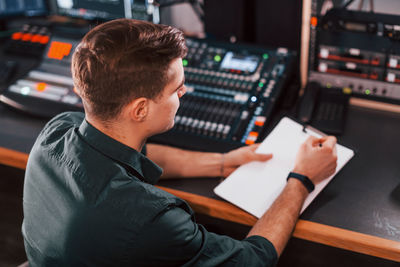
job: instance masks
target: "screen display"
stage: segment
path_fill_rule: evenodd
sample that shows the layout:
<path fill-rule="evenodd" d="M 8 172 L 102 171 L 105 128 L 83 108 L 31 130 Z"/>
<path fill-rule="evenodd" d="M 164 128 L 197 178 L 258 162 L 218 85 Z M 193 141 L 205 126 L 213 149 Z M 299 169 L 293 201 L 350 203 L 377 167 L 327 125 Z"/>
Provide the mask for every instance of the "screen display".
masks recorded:
<path fill-rule="evenodd" d="M 44 55 L 43 61 L 47 63 L 53 65 L 64 66 L 69 69 L 71 64 L 72 56 L 73 52 L 79 43 L 80 39 L 75 39 L 65 38 L 57 36 L 53 36 L 50 40 L 48 45 L 45 50 Z"/>
<path fill-rule="evenodd" d="M 236 54 L 232 52 L 227 52 L 221 64 L 221 69 L 237 70 L 242 71 L 253 72 L 255 71 L 257 67 L 259 62 L 259 58 L 257 56 Z"/>
<path fill-rule="evenodd" d="M 70 43 L 54 41 L 52 41 L 50 45 L 50 46 L 49 50 L 47 54 L 48 58 L 59 60 L 63 60 L 64 57 L 69 56 L 72 48 L 72 44 Z"/>
<path fill-rule="evenodd" d="M 47 9 L 44 0 L 0 0 L 0 17 L 13 16 L 20 15 L 31 16 L 42 15 L 47 13 Z"/>
<path fill-rule="evenodd" d="M 123 17 L 131 18 L 132 11 L 131 10 L 131 0 L 54 0 L 58 15 L 64 15 L 86 19 L 93 19 L 110 20 L 118 18 L 125 18 Z"/>

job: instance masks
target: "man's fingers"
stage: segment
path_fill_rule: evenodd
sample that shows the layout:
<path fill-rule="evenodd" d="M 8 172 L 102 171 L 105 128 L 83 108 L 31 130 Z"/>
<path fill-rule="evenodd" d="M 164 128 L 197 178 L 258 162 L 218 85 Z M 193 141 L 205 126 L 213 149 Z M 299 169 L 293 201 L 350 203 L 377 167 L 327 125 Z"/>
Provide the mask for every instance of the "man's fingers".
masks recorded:
<path fill-rule="evenodd" d="M 272 158 L 272 154 L 263 154 L 254 152 L 256 151 L 256 150 L 260 145 L 260 143 L 255 144 L 251 145 L 250 144 L 249 148 L 252 152 L 252 156 L 250 160 L 251 161 L 266 161 Z"/>
<path fill-rule="evenodd" d="M 314 146 L 313 145 L 317 142 L 320 140 L 319 139 L 313 136 L 310 136 L 306 139 L 305 144 L 310 145 Z"/>
<path fill-rule="evenodd" d="M 336 158 L 337 156 L 337 151 L 336 144 L 333 148 L 333 154 Z"/>
<path fill-rule="evenodd" d="M 254 155 L 254 159 L 252 160 L 257 161 L 266 161 L 272 158 L 273 156 L 273 154 L 261 154 L 255 153 Z"/>
<path fill-rule="evenodd" d="M 332 149 L 333 150 L 335 148 L 337 141 L 336 137 L 333 136 L 329 136 L 322 139 L 326 139 L 322 141 L 322 145 L 325 146 L 326 146 Z"/>

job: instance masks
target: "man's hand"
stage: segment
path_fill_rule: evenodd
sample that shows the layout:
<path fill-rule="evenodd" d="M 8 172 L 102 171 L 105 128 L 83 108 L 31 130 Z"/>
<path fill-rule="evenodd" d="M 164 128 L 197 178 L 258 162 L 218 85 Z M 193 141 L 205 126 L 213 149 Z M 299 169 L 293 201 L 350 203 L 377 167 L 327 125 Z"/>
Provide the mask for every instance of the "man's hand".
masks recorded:
<path fill-rule="evenodd" d="M 221 176 L 225 177 L 229 176 L 232 172 L 240 166 L 246 163 L 253 161 L 266 161 L 272 158 L 272 154 L 260 154 L 255 152 L 259 145 L 258 143 L 253 145 L 239 148 L 231 151 L 223 155 L 223 163 L 222 161 L 223 166 Z"/>
<path fill-rule="evenodd" d="M 297 154 L 295 165 L 293 172 L 308 176 L 315 184 L 330 176 L 335 172 L 337 164 L 336 142 L 336 138 L 333 136 L 318 138 L 310 136 L 301 146 Z"/>

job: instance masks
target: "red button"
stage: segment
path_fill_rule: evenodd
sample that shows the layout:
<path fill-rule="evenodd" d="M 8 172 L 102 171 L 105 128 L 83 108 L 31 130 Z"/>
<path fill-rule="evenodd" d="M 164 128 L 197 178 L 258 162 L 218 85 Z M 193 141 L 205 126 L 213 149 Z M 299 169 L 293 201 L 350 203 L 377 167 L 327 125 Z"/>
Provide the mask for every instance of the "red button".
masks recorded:
<path fill-rule="evenodd" d="M 22 35 L 22 41 L 30 41 L 32 38 L 32 34 L 28 33 L 26 33 Z"/>
<path fill-rule="evenodd" d="M 50 36 L 41 36 L 41 38 L 39 42 L 42 44 L 47 44 L 48 43 L 50 38 L 48 37 Z"/>
<path fill-rule="evenodd" d="M 40 41 L 41 37 L 41 35 L 37 34 L 36 34 L 32 36 L 31 42 L 36 43 L 38 43 Z"/>
<path fill-rule="evenodd" d="M 22 33 L 20 32 L 16 32 L 14 33 L 13 33 L 11 38 L 14 40 L 18 40 L 21 39 L 22 35 Z"/>

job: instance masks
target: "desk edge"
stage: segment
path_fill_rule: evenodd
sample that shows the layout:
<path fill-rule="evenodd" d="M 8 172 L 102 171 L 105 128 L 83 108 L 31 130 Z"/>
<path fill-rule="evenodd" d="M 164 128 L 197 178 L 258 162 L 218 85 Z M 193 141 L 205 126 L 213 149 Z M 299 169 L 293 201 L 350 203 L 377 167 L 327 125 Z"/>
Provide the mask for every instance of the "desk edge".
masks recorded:
<path fill-rule="evenodd" d="M 25 170 L 27 162 L 28 158 L 28 154 L 21 152 L 1 147 L 0 148 L 0 164 L 1 164 Z"/>

